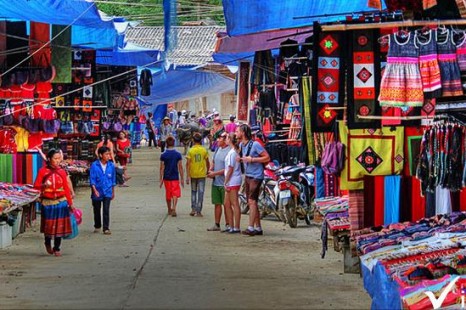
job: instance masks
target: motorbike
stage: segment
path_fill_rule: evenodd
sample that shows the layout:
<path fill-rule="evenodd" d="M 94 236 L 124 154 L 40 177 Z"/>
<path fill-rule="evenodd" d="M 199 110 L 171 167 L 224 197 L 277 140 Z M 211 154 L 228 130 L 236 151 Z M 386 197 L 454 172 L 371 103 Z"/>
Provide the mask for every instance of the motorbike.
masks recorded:
<path fill-rule="evenodd" d="M 278 172 L 279 178 L 278 183 L 277 181 L 279 191 L 278 208 L 284 210 L 286 221 L 291 228 L 296 228 L 298 223 L 298 219 L 303 220 L 310 226 L 311 222 L 313 211 L 311 202 L 314 194 L 313 187 L 314 181 L 313 166 L 296 165 L 296 166 L 285 167 L 283 170 Z"/>

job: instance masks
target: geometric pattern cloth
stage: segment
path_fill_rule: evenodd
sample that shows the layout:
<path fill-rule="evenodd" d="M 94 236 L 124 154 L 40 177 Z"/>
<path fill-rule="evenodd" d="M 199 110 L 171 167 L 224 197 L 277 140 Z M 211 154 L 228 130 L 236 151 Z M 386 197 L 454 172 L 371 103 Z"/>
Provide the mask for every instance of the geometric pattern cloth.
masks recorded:
<path fill-rule="evenodd" d="M 348 111 L 348 127 L 351 129 L 376 128 L 380 128 L 380 121 L 375 120 L 363 119 L 358 118 L 358 115 L 367 116 L 379 115 L 380 108 L 376 100 L 376 88 L 380 83 L 380 57 L 375 54 L 375 45 L 378 32 L 374 30 L 356 30 L 351 33 L 352 62 L 348 67 Z"/>
<path fill-rule="evenodd" d="M 399 174 L 403 170 L 404 156 L 404 127 L 396 127 L 394 130 L 390 128 L 374 129 L 349 129 L 340 122 L 339 130 L 341 142 L 346 146 L 346 155 L 345 164 L 341 174 L 341 180 L 340 189 L 345 190 L 364 189 L 364 176 L 369 175 L 375 176 Z"/>
<path fill-rule="evenodd" d="M 330 109 L 333 107 L 339 107 L 343 106 L 344 94 L 343 96 L 344 86 L 344 70 L 342 52 L 344 51 L 343 32 L 319 32 L 315 34 L 315 42 L 314 46 L 315 52 L 315 67 L 317 70 L 317 77 L 314 81 L 313 96 L 314 97 L 312 111 L 312 128 L 313 132 L 329 132 L 331 131 L 338 116 L 343 115 L 336 110 Z"/>

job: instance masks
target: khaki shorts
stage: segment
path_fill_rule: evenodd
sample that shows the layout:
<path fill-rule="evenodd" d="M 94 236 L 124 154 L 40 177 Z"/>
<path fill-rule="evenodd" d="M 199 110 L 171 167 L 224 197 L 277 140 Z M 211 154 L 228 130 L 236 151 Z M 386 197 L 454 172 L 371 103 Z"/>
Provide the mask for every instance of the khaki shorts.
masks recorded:
<path fill-rule="evenodd" d="M 262 180 L 251 178 L 253 177 L 245 177 L 245 189 L 247 198 L 256 201 L 258 201 Z"/>

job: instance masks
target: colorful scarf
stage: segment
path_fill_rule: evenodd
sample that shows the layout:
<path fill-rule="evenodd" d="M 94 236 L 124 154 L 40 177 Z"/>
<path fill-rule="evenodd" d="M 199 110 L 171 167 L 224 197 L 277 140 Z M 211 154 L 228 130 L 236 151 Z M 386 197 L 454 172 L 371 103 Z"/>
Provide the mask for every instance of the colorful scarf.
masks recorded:
<path fill-rule="evenodd" d="M 376 130 L 370 129 L 356 129 L 350 130 L 344 125 L 340 123 L 340 137 L 341 141 L 346 147 L 346 159 L 345 166 L 341 175 L 341 190 L 348 190 L 363 189 L 363 177 L 366 175 L 392 175 L 400 173 L 403 167 L 404 156 L 403 147 L 404 128 L 398 127 L 393 131 L 388 128 L 384 128 Z"/>
<path fill-rule="evenodd" d="M 314 80 L 313 91 L 313 97 L 317 100 L 313 100 L 312 115 L 312 128 L 313 132 L 329 132 L 331 131 L 338 116 L 342 115 L 341 111 L 330 109 L 333 107 L 342 107 L 344 99 L 344 66 L 342 62 L 344 58 L 343 52 L 344 50 L 344 34 L 341 32 L 320 32 L 316 31 L 314 35 L 316 39 L 315 45 L 315 68 L 317 68 L 317 79 Z"/>
<path fill-rule="evenodd" d="M 304 108 L 304 125 L 306 136 L 307 142 L 308 156 L 309 164 L 315 164 L 316 160 L 316 156 L 315 145 L 313 135 L 311 131 L 311 81 L 312 77 L 302 77 L 302 91 L 300 92 L 302 95 L 302 104 Z"/>
<path fill-rule="evenodd" d="M 352 58 L 352 62 L 348 67 L 349 70 L 348 75 L 348 127 L 351 129 L 376 128 L 380 128 L 380 121 L 375 120 L 361 119 L 357 115 L 368 116 L 380 115 L 380 108 L 376 99 L 377 88 L 380 84 L 380 57 L 375 54 L 376 49 L 374 45 L 378 36 L 378 32 L 373 30 L 358 30 L 352 32 L 351 36 Z"/>

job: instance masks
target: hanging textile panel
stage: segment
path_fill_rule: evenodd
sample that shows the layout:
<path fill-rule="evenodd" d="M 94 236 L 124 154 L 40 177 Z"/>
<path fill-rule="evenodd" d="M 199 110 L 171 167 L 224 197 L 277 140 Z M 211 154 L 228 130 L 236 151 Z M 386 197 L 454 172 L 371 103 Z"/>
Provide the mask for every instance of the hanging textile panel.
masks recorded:
<path fill-rule="evenodd" d="M 72 63 L 71 40 L 71 27 L 56 25 L 52 25 L 52 36 L 54 39 L 52 42 L 52 57 L 51 55 L 52 64 L 55 68 L 56 72 L 55 80 L 54 78 L 53 83 L 72 83 L 71 68 Z"/>
<path fill-rule="evenodd" d="M 238 102 L 237 121 L 248 121 L 248 114 L 249 108 L 248 110 L 249 94 L 248 96 L 249 90 L 249 85 L 250 63 L 248 62 L 241 62 L 238 72 L 237 92 L 238 96 L 237 97 Z"/>
<path fill-rule="evenodd" d="M 350 190 L 348 195 L 349 201 L 348 200 L 349 207 L 348 211 L 349 215 L 350 225 L 350 231 L 358 230 L 364 228 L 364 191 L 360 190 Z"/>
<path fill-rule="evenodd" d="M 421 144 L 423 133 L 423 127 L 405 127 L 405 132 L 404 134 L 405 138 L 404 147 L 404 151 L 405 157 L 403 174 L 407 176 L 416 176 L 416 170 L 420 153 Z"/>
<path fill-rule="evenodd" d="M 356 129 L 350 130 L 340 122 L 340 137 L 341 141 L 346 147 L 347 152 L 345 165 L 341 175 L 341 189 L 346 190 L 364 189 L 363 178 L 366 175 L 391 175 L 398 174 L 403 170 L 404 154 L 403 150 L 404 142 L 404 128 L 398 126 L 396 129 L 384 128 L 375 130 L 373 129 Z"/>
<path fill-rule="evenodd" d="M 375 45 L 377 43 L 378 31 L 374 30 L 358 30 L 351 33 L 352 60 L 348 67 L 348 104 L 347 108 L 348 114 L 348 127 L 351 129 L 376 128 L 380 128 L 380 121 L 376 120 L 362 119 L 358 118 L 358 115 L 367 116 L 371 116 L 380 115 L 380 107 L 376 99 L 380 82 L 380 56 L 376 54 L 377 49 Z"/>
<path fill-rule="evenodd" d="M 31 55 L 31 66 L 36 67 L 47 67 L 51 62 L 51 54 L 50 45 L 44 46 L 49 43 L 50 39 L 50 25 L 43 23 L 30 21 L 30 26 L 29 47 Z"/>
<path fill-rule="evenodd" d="M 311 83 L 312 77 L 302 77 L 302 91 L 300 92 L 302 96 L 302 103 L 304 110 L 304 125 L 306 136 L 308 155 L 309 164 L 313 165 L 316 161 L 316 155 L 314 139 L 311 129 Z"/>
<path fill-rule="evenodd" d="M 317 77 L 314 81 L 313 90 L 312 125 L 313 132 L 331 132 L 337 118 L 341 118 L 341 110 L 337 110 L 331 109 L 337 107 L 343 107 L 345 86 L 344 88 L 344 67 L 342 62 L 345 56 L 343 52 L 345 48 L 344 36 L 344 32 L 315 32 L 316 41 L 314 45 L 315 51 L 315 68 L 317 68 Z"/>
<path fill-rule="evenodd" d="M 6 21 L 6 31 L 7 35 L 6 42 L 7 51 L 9 52 L 7 56 L 7 66 L 10 68 L 16 66 L 27 58 L 28 54 L 28 42 L 27 27 L 26 22 L 20 21 Z M 23 65 L 24 66 L 28 65 L 26 61 Z"/>

